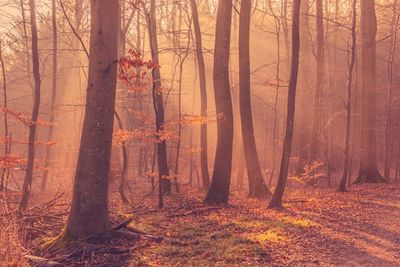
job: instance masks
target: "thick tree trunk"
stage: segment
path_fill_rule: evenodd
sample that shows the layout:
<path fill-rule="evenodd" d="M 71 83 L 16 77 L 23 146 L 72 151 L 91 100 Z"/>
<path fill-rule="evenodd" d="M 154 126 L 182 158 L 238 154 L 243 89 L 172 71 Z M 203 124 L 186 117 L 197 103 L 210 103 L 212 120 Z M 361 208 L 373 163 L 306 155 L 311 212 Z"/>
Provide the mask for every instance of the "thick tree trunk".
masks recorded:
<path fill-rule="evenodd" d="M 39 62 L 38 39 L 36 19 L 36 4 L 35 0 L 29 0 L 30 14 L 31 33 L 32 45 L 32 61 L 34 80 L 34 100 L 31 118 L 31 122 L 29 126 L 28 149 L 28 155 L 27 164 L 22 194 L 21 202 L 19 208 L 21 210 L 25 210 L 27 206 L 31 190 L 33 175 L 34 166 L 35 148 L 36 129 L 39 112 L 40 102 L 41 76 L 40 78 Z"/>
<path fill-rule="evenodd" d="M 350 143 L 351 121 L 351 109 L 353 74 L 354 67 L 355 63 L 356 49 L 356 21 L 357 17 L 356 2 L 358 0 L 353 0 L 352 7 L 352 25 L 351 32 L 352 42 L 349 68 L 348 69 L 347 91 L 346 112 L 346 129 L 344 149 L 344 164 L 342 176 L 340 182 L 338 189 L 339 192 L 346 192 L 346 183 L 349 175 L 350 153 Z"/>
<path fill-rule="evenodd" d="M 292 46 L 291 67 L 291 71 L 288 90 L 288 94 L 287 115 L 285 135 L 284 145 L 282 158 L 281 163 L 279 176 L 277 186 L 270 203 L 269 204 L 269 208 L 277 208 L 282 207 L 282 199 L 286 183 L 288 172 L 291 152 L 294 122 L 295 106 L 297 81 L 299 61 L 300 38 L 299 29 L 299 24 L 300 4 L 301 0 L 294 0 L 293 5 L 292 34 Z"/>
<path fill-rule="evenodd" d="M 71 207 L 66 226 L 59 238 L 47 244 L 47 246 L 56 246 L 75 239 L 80 239 L 84 237 L 95 237 L 104 233 L 109 228 L 108 213 L 108 178 L 110 163 L 116 91 L 118 46 L 119 12 L 119 1 L 111 0 L 96 1 L 91 0 L 91 25 L 89 71 L 85 113 L 74 183 Z"/>
<path fill-rule="evenodd" d="M 233 136 L 233 113 L 229 77 L 229 63 L 230 41 L 231 30 L 232 8 L 232 0 L 219 0 L 217 15 L 215 43 L 213 81 L 214 79 L 214 91 L 216 107 L 216 113 L 220 116 L 217 121 L 217 143 L 213 174 L 210 187 L 203 201 L 207 203 L 228 203 L 231 174 L 232 160 Z"/>
<path fill-rule="evenodd" d="M 362 127 L 361 137 L 362 147 L 360 167 L 358 177 L 354 183 L 373 183 L 384 182 L 385 180 L 379 172 L 376 159 L 376 100 L 377 96 L 376 87 L 376 31 L 377 27 L 375 9 L 375 0 L 361 0 L 361 37 L 362 73 L 362 88 L 363 92 L 362 103 Z"/>
<path fill-rule="evenodd" d="M 52 62 L 52 86 L 50 108 L 50 119 L 49 117 L 50 126 L 49 126 L 47 139 L 48 141 L 52 140 L 53 136 L 53 130 L 54 114 L 56 102 L 57 84 L 57 70 L 58 66 L 57 64 L 58 42 L 57 28 L 56 5 L 56 0 L 52 0 L 52 29 L 53 33 Z M 41 184 L 41 189 L 42 193 L 45 190 L 48 178 L 50 162 L 51 154 L 51 146 L 48 146 L 46 149 L 45 168 L 42 179 Z"/>
<path fill-rule="evenodd" d="M 206 118 L 207 114 L 207 94 L 206 81 L 205 66 L 203 54 L 202 49 L 202 38 L 199 20 L 198 14 L 197 5 L 195 0 L 191 0 L 191 6 L 193 22 L 194 32 L 195 33 L 196 55 L 198 67 L 200 87 L 200 94 L 201 98 L 200 107 L 201 116 Z M 203 188 L 205 190 L 209 189 L 210 181 L 208 167 L 208 156 L 207 133 L 207 123 L 203 123 L 200 127 L 200 145 L 201 149 L 200 156 L 200 165 Z"/>
<path fill-rule="evenodd" d="M 323 0 L 316 0 L 316 9 L 317 13 L 316 16 L 317 41 L 316 62 L 316 82 L 314 94 L 313 121 L 308 154 L 308 163 L 310 164 L 318 159 L 319 139 L 320 131 L 321 109 L 321 97 L 324 84 L 324 38 L 323 5 Z"/>
<path fill-rule="evenodd" d="M 266 197 L 270 192 L 264 181 L 259 162 L 254 135 L 254 131 L 251 105 L 250 78 L 250 51 L 249 46 L 250 40 L 251 0 L 241 0 L 239 30 L 239 98 L 240 112 L 243 146 L 247 169 L 249 185 L 249 197 Z"/>

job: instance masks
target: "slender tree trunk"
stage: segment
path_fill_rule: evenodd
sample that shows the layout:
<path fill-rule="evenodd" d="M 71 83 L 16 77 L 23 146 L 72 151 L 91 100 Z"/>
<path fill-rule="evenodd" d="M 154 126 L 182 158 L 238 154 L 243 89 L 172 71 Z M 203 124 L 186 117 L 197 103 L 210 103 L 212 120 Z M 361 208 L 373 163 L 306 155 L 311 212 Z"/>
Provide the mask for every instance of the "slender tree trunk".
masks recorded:
<path fill-rule="evenodd" d="M 301 0 L 294 0 L 293 5 L 292 34 L 292 42 L 291 71 L 289 83 L 288 94 L 287 115 L 285 135 L 284 145 L 282 158 L 281 163 L 279 176 L 277 186 L 274 193 L 270 203 L 269 204 L 269 208 L 277 208 L 282 207 L 282 199 L 286 183 L 288 172 L 291 152 L 294 122 L 295 106 L 297 81 L 299 60 L 300 38 L 299 30 L 299 26 L 300 4 Z"/>
<path fill-rule="evenodd" d="M 128 153 L 127 151 L 125 142 L 122 142 L 122 150 L 123 160 L 121 174 L 121 178 L 119 188 L 119 192 L 121 199 L 125 204 L 129 204 L 129 201 L 126 195 L 125 190 L 126 184 L 127 186 L 126 176 L 128 168 Z M 115 110 L 114 112 L 115 117 L 117 120 L 117 122 L 119 129 L 123 130 L 123 126 L 122 121 L 119 115 Z M 118 153 L 118 151 L 115 152 Z"/>
<path fill-rule="evenodd" d="M 330 56 L 326 65 L 328 72 L 329 79 L 328 104 L 328 108 L 327 117 L 329 122 L 334 115 L 333 99 L 334 93 L 336 89 L 337 83 L 337 40 L 339 28 L 340 27 L 336 24 L 329 22 L 328 20 L 327 25 L 326 33 L 327 33 L 326 39 L 327 47 Z M 333 153 L 333 131 L 334 127 L 332 122 L 328 124 L 326 145 L 327 171 L 327 181 L 328 187 L 331 187 L 333 166 L 332 151 Z M 329 5 L 333 5 L 334 1 L 334 20 L 338 22 L 339 11 L 339 7 L 340 1 L 327 0 L 325 4 L 326 6 L 326 14 L 328 14 Z M 327 34 L 332 31 L 332 44 L 328 39 L 329 35 Z M 329 30 L 331 24 L 333 24 L 333 30 Z M 330 59 L 332 60 L 330 63 Z"/>
<path fill-rule="evenodd" d="M 350 57 L 351 57 L 348 70 L 347 90 L 346 113 L 346 130 L 344 148 L 345 146 L 344 153 L 344 164 L 342 176 L 340 182 L 338 189 L 339 192 L 346 192 L 346 184 L 348 177 L 349 173 L 349 169 L 350 159 L 349 161 L 350 153 L 350 144 L 351 122 L 351 109 L 353 74 L 354 67 L 355 63 L 356 49 L 356 25 L 357 15 L 356 4 L 357 0 L 353 0 L 352 7 L 352 21 L 351 36 L 352 40 L 351 53 Z"/>
<path fill-rule="evenodd" d="M 34 87 L 34 101 L 32 110 L 31 121 L 29 126 L 28 149 L 28 155 L 27 164 L 22 194 L 21 202 L 19 208 L 21 210 L 25 210 L 27 206 L 31 190 L 33 175 L 34 165 L 35 149 L 35 145 L 36 129 L 39 112 L 40 102 L 40 92 L 41 80 L 39 66 L 38 36 L 37 32 L 36 17 L 36 0 L 29 0 L 30 14 L 31 33 L 32 43 L 32 54 L 33 72 L 35 84 Z"/>
<path fill-rule="evenodd" d="M 303 173 L 307 162 L 309 148 L 311 121 L 312 121 L 309 114 L 312 114 L 312 108 L 310 104 L 312 86 L 313 80 L 310 74 L 315 70 L 311 69 L 313 65 L 311 60 L 313 56 L 312 51 L 312 46 L 310 38 L 309 19 L 310 0 L 302 0 L 300 10 L 300 36 L 301 40 L 300 55 L 301 64 L 299 66 L 299 70 L 301 74 L 299 78 L 298 102 L 296 116 L 296 120 L 295 131 L 299 133 L 294 136 L 294 142 L 296 145 L 298 157 L 298 161 L 296 169 L 296 173 L 299 174 Z"/>
<path fill-rule="evenodd" d="M 54 248 L 63 245 L 67 242 L 87 237 L 96 237 L 105 233 L 109 229 L 108 210 L 108 186 L 113 128 L 116 92 L 118 46 L 119 12 L 119 1 L 111 0 L 105 0 L 101 1 L 91 0 L 91 18 L 89 72 L 85 113 L 81 138 L 80 147 L 76 169 L 71 207 L 66 226 L 62 234 L 56 239 L 44 246 Z"/>
<path fill-rule="evenodd" d="M 285 19 L 276 15 L 270 1 L 269 0 L 269 4 L 272 15 L 274 18 L 275 27 L 276 31 L 275 36 L 276 36 L 277 54 L 276 74 L 275 78 L 276 80 L 274 105 L 273 109 L 274 113 L 273 127 L 272 136 L 272 165 L 270 177 L 269 182 L 269 186 L 271 186 L 273 179 L 275 175 L 277 138 L 277 134 L 279 130 L 278 111 L 278 107 L 280 87 L 280 80 L 281 58 L 280 37 L 282 24 L 285 25 Z M 283 2 L 283 9 L 284 11 L 287 7 L 284 6 L 288 4 Z M 289 73 L 290 71 L 290 63 L 288 63 L 289 67 Z M 287 50 L 287 55 L 289 58 L 289 53 Z M 289 38 L 286 35 L 285 38 Z M 287 49 L 291 49 L 288 46 Z M 287 32 L 283 34 L 288 34 Z M 282 18 L 282 22 L 280 21 Z M 284 13 L 285 11 L 281 12 Z"/>
<path fill-rule="evenodd" d="M 180 56 L 179 75 L 179 84 L 178 89 L 179 87 L 178 96 L 178 121 L 179 119 L 178 128 L 178 136 L 176 153 L 175 162 L 175 175 L 174 180 L 176 189 L 179 194 L 178 174 L 179 176 L 179 167 L 180 151 L 182 139 L 182 90 L 183 82 L 182 84 L 183 74 L 184 64 L 189 54 L 190 45 L 191 41 L 190 36 L 190 26 L 189 29 L 187 33 L 187 36 L 188 40 L 186 48 L 185 47 L 183 58 L 181 54 Z M 181 20 L 180 23 L 179 28 L 181 28 Z M 181 12 L 181 7 L 180 9 L 180 14 Z"/>
<path fill-rule="evenodd" d="M 58 39 L 57 30 L 56 4 L 56 0 L 52 0 L 52 25 L 53 37 L 52 58 L 53 62 L 52 63 L 52 88 L 51 95 L 50 112 L 50 116 L 49 120 L 50 124 L 47 139 L 50 141 L 53 137 L 53 130 L 54 114 L 56 102 L 57 84 L 57 67 L 58 69 L 57 60 L 58 46 L 57 37 Z M 41 189 L 42 193 L 45 190 L 48 178 L 50 162 L 51 154 L 51 146 L 48 146 L 46 149 L 45 169 L 43 175 L 41 183 Z"/>
<path fill-rule="evenodd" d="M 239 96 L 240 112 L 242 136 L 243 146 L 247 169 L 249 185 L 249 197 L 265 197 L 270 193 L 268 188 L 265 183 L 263 178 L 256 147 L 254 132 L 251 103 L 250 76 L 250 30 L 251 0 L 241 0 L 239 30 Z"/>
<path fill-rule="evenodd" d="M 158 134 L 162 134 L 164 130 L 164 105 L 163 94 L 161 84 L 161 76 L 159 67 L 152 68 L 153 85 L 152 90 L 153 101 L 156 120 L 156 130 Z M 166 194 L 171 194 L 171 181 L 170 181 L 167 157 L 167 148 L 165 139 L 159 139 L 157 145 L 157 157 L 159 176 L 161 188 L 159 188 L 159 193 Z M 156 11 L 155 0 L 151 0 L 150 12 L 146 15 L 148 27 L 150 47 L 152 58 L 153 63 L 157 66 L 159 66 L 158 44 L 157 36 L 156 19 Z M 162 197 L 159 202 L 160 209 L 163 206 Z"/>
<path fill-rule="evenodd" d="M 3 55 L 3 49 L 1 40 L 0 43 L 0 64 L 2 69 L 3 91 L 3 109 L 7 109 L 8 105 L 7 86 L 7 79 L 4 60 Z M 5 139 L 4 150 L 4 157 L 7 158 L 9 153 L 9 149 L 11 146 L 11 141 L 9 137 L 8 116 L 7 112 L 4 112 L 4 135 Z M 9 169 L 7 168 L 3 168 L 1 174 L 0 188 L 0 192 L 5 191 L 7 191 L 7 186 L 5 186 L 5 183 L 7 183 L 9 173 Z"/>
<path fill-rule="evenodd" d="M 362 103 L 362 127 L 361 137 L 362 147 L 360 167 L 358 177 L 354 183 L 373 183 L 384 182 L 385 180 L 379 172 L 376 157 L 376 100 L 377 96 L 376 79 L 376 31 L 377 27 L 375 9 L 375 0 L 361 0 L 361 41 L 362 45 L 361 49 L 362 61 L 362 88 L 363 92 Z"/>
<path fill-rule="evenodd" d="M 220 116 L 217 121 L 217 143 L 213 174 L 210 187 L 203 201 L 207 203 L 228 203 L 231 174 L 232 160 L 233 136 L 233 113 L 229 77 L 229 64 L 230 42 L 231 29 L 232 9 L 232 0 L 219 0 L 218 6 L 216 27 L 213 77 L 214 83 L 214 91 L 216 107 L 216 113 Z"/>
<path fill-rule="evenodd" d="M 194 32 L 195 33 L 196 55 L 197 60 L 199 77 L 200 89 L 200 113 L 202 117 L 207 117 L 207 94 L 206 81 L 205 66 L 203 54 L 202 38 L 199 20 L 196 1 L 195 0 L 191 0 L 191 6 L 193 22 Z M 207 133 L 207 123 L 203 123 L 200 127 L 200 145 L 201 149 L 200 154 L 200 165 L 203 188 L 205 190 L 209 189 L 210 181 L 208 167 L 208 156 Z"/>
<path fill-rule="evenodd" d="M 323 5 L 323 0 L 316 0 L 316 8 L 317 12 L 316 19 L 317 37 L 316 44 L 317 48 L 316 55 L 316 83 L 314 95 L 313 121 L 312 126 L 311 136 L 308 154 L 308 163 L 310 164 L 318 159 L 319 139 L 320 131 L 321 109 L 321 97 L 323 89 L 324 83 L 324 38 Z"/>
<path fill-rule="evenodd" d="M 27 80 L 29 85 L 32 90 L 32 98 L 34 101 L 34 86 L 32 82 L 31 75 L 31 56 L 29 52 L 30 51 L 29 46 L 29 38 L 28 33 L 26 16 L 25 9 L 25 5 L 24 0 L 20 0 L 19 4 L 21 8 L 22 26 L 24 34 L 24 43 L 26 55 L 26 64 Z"/>
<path fill-rule="evenodd" d="M 286 74 L 287 76 L 290 75 L 290 50 L 290 46 L 288 20 L 288 0 L 283 0 L 282 14 L 281 18 L 282 24 L 283 33 L 284 37 L 285 48 L 286 56 Z"/>
<path fill-rule="evenodd" d="M 391 34 L 389 47 L 389 51 L 387 59 L 387 76 L 388 80 L 387 101 L 386 119 L 385 134 L 385 148 L 384 171 L 384 176 L 388 182 L 390 178 L 393 149 L 393 120 L 392 116 L 393 102 L 393 81 L 395 62 L 396 53 L 397 33 L 397 29 L 399 18 L 397 12 L 397 0 L 393 1 L 392 9 L 393 13 L 392 15 L 391 30 Z"/>

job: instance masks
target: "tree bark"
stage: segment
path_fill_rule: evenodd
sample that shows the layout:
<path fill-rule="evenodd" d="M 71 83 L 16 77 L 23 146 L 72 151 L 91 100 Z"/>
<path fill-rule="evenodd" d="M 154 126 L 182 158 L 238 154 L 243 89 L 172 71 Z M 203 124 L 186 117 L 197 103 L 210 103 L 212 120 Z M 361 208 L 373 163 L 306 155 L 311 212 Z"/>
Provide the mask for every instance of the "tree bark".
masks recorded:
<path fill-rule="evenodd" d="M 71 207 L 66 226 L 62 234 L 56 239 L 45 245 L 51 247 L 60 246 L 69 241 L 89 237 L 97 237 L 109 229 L 108 212 L 108 183 L 113 129 L 116 91 L 118 46 L 119 12 L 119 1 L 111 0 L 105 0 L 101 1 L 91 0 L 91 21 L 89 71 L 85 113 L 74 183 Z"/>
<path fill-rule="evenodd" d="M 361 0 L 361 36 L 362 74 L 362 88 L 363 92 L 362 103 L 362 116 L 361 139 L 362 144 L 361 155 L 361 159 L 359 173 L 355 183 L 373 183 L 384 182 L 385 180 L 379 172 L 376 159 L 376 100 L 377 96 L 376 87 L 376 34 L 377 26 L 375 10 L 375 0 Z"/>
<path fill-rule="evenodd" d="M 58 67 L 57 63 L 58 43 L 57 27 L 56 6 L 56 1 L 52 0 L 52 35 L 53 39 L 52 50 L 52 87 L 51 96 L 49 126 L 47 140 L 51 141 L 53 137 L 53 125 L 55 114 L 54 115 L 56 101 L 57 85 L 57 75 Z M 48 178 L 50 162 L 51 154 L 51 146 L 48 146 L 46 149 L 45 168 L 42 179 L 41 184 L 41 189 L 42 193 L 45 190 Z"/>
<path fill-rule="evenodd" d="M 210 187 L 203 201 L 206 203 L 228 203 L 231 174 L 233 141 L 233 113 L 229 77 L 229 64 L 230 42 L 231 29 L 232 9 L 232 0 L 220 0 L 218 4 L 215 41 L 214 64 L 213 78 L 214 84 L 214 92 L 216 108 L 216 112 L 219 117 L 217 121 L 217 144 L 214 165 L 214 169 L 211 182 Z"/>
<path fill-rule="evenodd" d="M 2 42 L 0 40 L 0 64 L 2 69 L 3 91 L 3 108 L 7 109 L 8 105 L 7 83 L 7 79 L 3 54 Z M 11 146 L 11 141 L 9 137 L 9 133 L 8 116 L 7 112 L 4 112 L 4 135 L 6 142 L 5 140 L 4 149 L 4 157 L 7 157 L 9 153 L 9 150 Z M 4 189 L 5 191 L 7 190 L 7 186 L 6 185 L 8 180 L 9 172 L 9 168 L 3 167 L 1 174 L 0 191 L 1 193 Z"/>
<path fill-rule="evenodd" d="M 255 142 L 251 103 L 251 95 L 250 88 L 251 84 L 250 79 L 250 32 L 251 10 L 251 0 L 241 0 L 239 30 L 239 100 L 243 148 L 246 162 L 249 186 L 249 197 L 266 197 L 270 192 L 264 181 L 260 165 Z"/>
<path fill-rule="evenodd" d="M 198 68 L 200 88 L 200 112 L 202 117 L 207 117 L 207 94 L 206 81 L 205 66 L 203 54 L 202 38 L 199 20 L 198 14 L 197 5 L 195 0 L 191 0 L 191 5 L 193 24 L 195 36 L 196 54 Z M 200 125 L 200 145 L 201 149 L 200 154 L 200 165 L 202 181 L 203 190 L 207 190 L 210 185 L 210 181 L 208 167 L 208 155 L 207 132 L 207 122 Z"/>
<path fill-rule="evenodd" d="M 346 192 L 346 183 L 349 175 L 350 153 L 350 143 L 351 121 L 352 90 L 353 76 L 353 72 L 355 63 L 356 49 L 356 25 L 357 15 L 356 4 L 357 0 L 353 0 L 352 7 L 352 21 L 351 36 L 352 40 L 351 53 L 351 57 L 348 70 L 347 90 L 346 113 L 346 129 L 344 149 L 344 164 L 342 176 L 340 182 L 338 189 L 339 192 Z"/>
<path fill-rule="evenodd" d="M 291 152 L 295 114 L 297 78 L 298 74 L 300 41 L 299 26 L 300 4 L 301 0 L 294 0 L 293 5 L 292 32 L 292 42 L 291 71 L 288 90 L 288 95 L 287 114 L 285 136 L 283 152 L 277 186 L 268 207 L 271 208 L 278 208 L 282 207 L 282 199 L 285 188 L 288 172 Z"/>
<path fill-rule="evenodd" d="M 309 18 L 310 0 L 302 0 L 300 10 L 300 39 L 301 37 L 300 58 L 301 63 L 299 66 L 300 75 L 299 80 L 299 91 L 298 89 L 296 120 L 295 131 L 299 133 L 294 136 L 294 142 L 296 145 L 296 150 L 298 158 L 298 162 L 296 168 L 296 173 L 299 174 L 303 173 L 305 165 L 307 164 L 310 137 L 311 121 L 309 114 L 312 114 L 312 108 L 310 104 L 312 86 L 313 80 L 310 74 L 315 70 L 312 70 L 312 48 L 309 25 Z"/>
<path fill-rule="evenodd" d="M 152 69 L 152 73 L 153 83 L 152 90 L 153 102 L 156 120 L 156 130 L 158 134 L 162 134 L 164 127 L 164 105 L 163 94 L 161 84 L 161 76 L 159 67 L 159 60 L 158 49 L 156 11 L 155 0 L 151 0 L 151 4 L 150 11 L 146 16 L 147 19 L 150 47 L 152 58 L 152 60 L 156 67 Z M 171 194 L 171 183 L 169 175 L 169 171 L 167 157 L 167 148 L 165 139 L 159 139 L 157 145 L 157 158 L 160 183 L 161 186 L 160 193 L 165 194 Z M 162 207 L 162 204 L 160 200 L 159 206 Z"/>
<path fill-rule="evenodd" d="M 396 52 L 397 38 L 397 32 L 398 24 L 399 20 L 397 12 L 397 0 L 395 0 L 392 5 L 392 13 L 391 30 L 391 34 L 389 46 L 389 52 L 387 58 L 387 69 L 386 67 L 388 81 L 387 98 L 386 122 L 385 129 L 385 148 L 384 171 L 384 176 L 389 182 L 391 171 L 392 161 L 393 147 L 394 143 L 393 124 L 393 87 L 394 73 Z"/>
<path fill-rule="evenodd" d="M 314 94 L 313 120 L 308 155 L 308 163 L 310 164 L 318 159 L 319 138 L 320 132 L 321 108 L 321 97 L 324 84 L 324 38 L 323 5 L 323 0 L 316 0 L 316 10 L 317 12 L 316 17 L 317 41 L 316 62 L 316 84 Z"/>
<path fill-rule="evenodd" d="M 40 76 L 39 64 L 38 37 L 36 19 L 36 0 L 29 0 L 30 14 L 31 33 L 32 45 L 32 63 L 34 79 L 34 101 L 32 110 L 31 121 L 29 126 L 28 149 L 28 155 L 27 164 L 24 181 L 22 194 L 21 201 L 19 208 L 21 210 L 26 210 L 28 202 L 32 184 L 34 166 L 35 148 L 36 129 L 39 112 L 40 104 L 41 77 Z"/>

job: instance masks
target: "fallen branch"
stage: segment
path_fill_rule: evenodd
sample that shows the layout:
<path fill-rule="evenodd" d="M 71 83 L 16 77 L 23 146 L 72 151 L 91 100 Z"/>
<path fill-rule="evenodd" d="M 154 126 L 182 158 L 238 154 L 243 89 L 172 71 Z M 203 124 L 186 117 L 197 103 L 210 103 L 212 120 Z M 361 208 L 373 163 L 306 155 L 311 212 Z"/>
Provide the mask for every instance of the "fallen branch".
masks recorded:
<path fill-rule="evenodd" d="M 186 212 L 182 213 L 172 214 L 165 216 L 168 218 L 180 217 L 192 215 L 196 215 L 201 214 L 201 213 L 220 209 L 220 207 L 211 207 L 209 208 L 203 209 L 193 210 Z"/>
<path fill-rule="evenodd" d="M 27 259 L 29 263 L 35 266 L 40 267 L 54 267 L 63 266 L 63 265 L 59 263 L 52 260 L 46 259 L 41 257 L 30 255 L 24 255 L 25 259 Z"/>

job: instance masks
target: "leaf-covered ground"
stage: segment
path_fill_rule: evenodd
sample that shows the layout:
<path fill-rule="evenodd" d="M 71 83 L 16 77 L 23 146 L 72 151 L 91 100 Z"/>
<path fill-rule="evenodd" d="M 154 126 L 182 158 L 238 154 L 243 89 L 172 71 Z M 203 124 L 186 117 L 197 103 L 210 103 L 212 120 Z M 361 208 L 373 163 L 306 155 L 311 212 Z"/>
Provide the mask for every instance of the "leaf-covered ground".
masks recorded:
<path fill-rule="evenodd" d="M 64 226 L 68 210 L 69 197 L 60 195 L 52 200 L 35 198 L 35 203 L 43 203 L 39 206 L 33 206 L 22 215 L 17 212 L 12 212 L 12 206 L 0 205 L 0 226 L 2 230 L 0 236 L 0 266 L 26 266 L 25 255 L 35 255 L 54 260 L 67 266 L 372 266 L 400 266 L 400 185 L 375 184 L 352 187 L 351 192 L 339 193 L 325 189 L 293 190 L 287 192 L 285 196 L 285 210 L 267 210 L 267 200 L 259 200 L 249 199 L 238 193 L 231 194 L 229 206 L 208 206 L 201 203 L 202 193 L 191 190 L 165 198 L 165 210 L 156 209 L 157 197 L 132 197 L 132 204 L 122 206 L 118 195 L 112 194 L 110 205 L 114 227 L 127 219 L 134 218 L 129 227 L 151 235 L 163 237 L 163 241 L 158 243 L 155 239 L 142 234 L 140 239 L 115 236 L 106 244 L 87 244 L 81 242 L 71 250 L 63 250 L 55 254 L 49 254 L 39 250 L 41 244 L 50 238 L 58 235 Z"/>
<path fill-rule="evenodd" d="M 135 251 L 129 262 L 131 266 L 400 266 L 400 187 L 392 185 L 364 185 L 353 187 L 349 193 L 341 193 L 320 189 L 291 191 L 287 193 L 285 210 L 277 211 L 266 209 L 266 201 L 250 200 L 240 195 L 232 195 L 229 206 L 205 206 L 200 203 L 201 195 L 191 192 L 191 197 L 175 196 L 167 200 L 165 211 L 149 210 L 150 202 L 135 211 L 135 219 L 131 226 L 146 232 L 166 237 L 160 244 L 151 244 Z M 148 242 L 141 239 L 142 243 Z"/>

